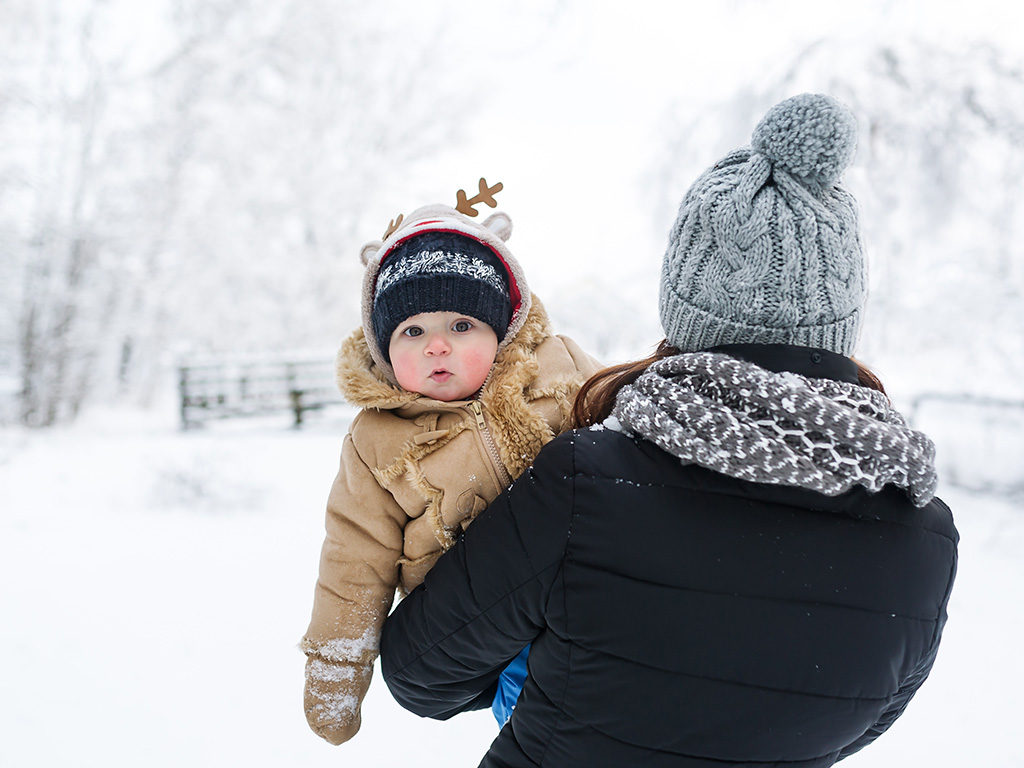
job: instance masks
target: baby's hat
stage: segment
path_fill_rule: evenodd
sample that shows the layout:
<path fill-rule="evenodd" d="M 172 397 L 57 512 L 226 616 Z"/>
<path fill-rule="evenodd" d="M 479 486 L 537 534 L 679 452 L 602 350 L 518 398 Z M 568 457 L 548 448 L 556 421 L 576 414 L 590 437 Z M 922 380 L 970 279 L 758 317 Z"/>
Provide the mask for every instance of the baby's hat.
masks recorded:
<path fill-rule="evenodd" d="M 866 297 L 866 268 L 862 250 L 855 199 L 839 181 L 856 150 L 857 128 L 853 113 L 833 96 L 801 93 L 772 107 L 754 130 L 751 145 L 733 151 L 697 179 L 683 198 L 663 261 L 660 290 L 660 314 L 667 341 L 684 353 L 734 343 L 789 344 L 827 349 L 847 357 L 853 354 L 858 339 Z"/>
<path fill-rule="evenodd" d="M 490 326 L 498 337 L 500 351 L 522 326 L 530 307 L 530 293 L 520 266 L 506 245 L 512 229 L 511 218 L 499 211 L 478 224 L 472 219 L 478 214 L 460 189 L 457 210 L 443 205 L 429 205 L 416 210 L 407 218 L 400 216 L 389 228 L 383 240 L 367 243 L 361 251 L 366 268 L 362 296 L 363 331 L 373 360 L 391 381 L 395 381 L 388 351 L 392 333 L 408 317 L 425 312 L 450 311 L 474 317 Z M 493 195 L 501 185 L 489 188 L 481 178 L 479 200 L 494 207 Z"/>

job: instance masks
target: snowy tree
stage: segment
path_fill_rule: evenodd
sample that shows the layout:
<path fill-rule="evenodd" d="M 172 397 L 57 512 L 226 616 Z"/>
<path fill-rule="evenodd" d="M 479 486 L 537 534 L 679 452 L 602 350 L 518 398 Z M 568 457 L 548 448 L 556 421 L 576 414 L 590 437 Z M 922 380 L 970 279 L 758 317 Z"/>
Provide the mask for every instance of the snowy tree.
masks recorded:
<path fill-rule="evenodd" d="M 98 3 L 83 5 L 82 13 L 68 23 L 62 23 L 55 4 L 38 5 L 17 5 L 13 21 L 3 29 L 6 57 L 2 90 L 5 110 L 3 145 L 5 219 L 3 229 L 5 283 L 2 339 L 17 352 L 3 356 L 6 364 L 13 355 L 18 371 L 20 419 L 30 425 L 44 425 L 75 414 L 87 389 L 91 361 L 95 358 L 114 285 L 99 277 L 106 267 L 102 252 L 106 234 L 98 224 L 105 174 L 103 166 L 103 128 L 110 92 L 110 69 L 93 55 L 92 38 Z"/>
<path fill-rule="evenodd" d="M 401 38 L 367 4 L 351 2 L 266 4 L 236 2 L 192 4 L 177 11 L 176 20 L 196 41 L 188 58 L 167 67 L 165 74 L 178 91 L 194 94 L 192 156 L 184 181 L 182 226 L 176 231 L 178 264 L 173 286 L 182 314 L 201 306 L 185 323 L 186 335 L 211 350 L 279 349 L 305 339 L 312 343 L 336 338 L 338 330 L 358 323 L 351 283 L 361 277 L 356 240 L 365 239 L 368 223 L 363 220 L 367 202 L 407 181 L 403 170 L 452 136 L 465 102 L 454 84 L 424 84 L 432 69 L 430 54 L 444 38 L 428 30 L 419 41 Z M 382 220 L 371 229 L 375 235 L 388 223 Z"/>
<path fill-rule="evenodd" d="M 35 426 L 72 418 L 87 397 L 151 393 L 172 353 L 274 352 L 333 343 L 358 322 L 359 243 L 367 237 L 367 201 L 402 188 L 407 200 L 417 162 L 458 133 L 481 77 L 435 78 L 447 40 L 443 24 L 413 3 L 398 3 L 387 14 L 351 0 L 297 0 L 269 4 L 243 0 L 175 0 L 142 8 L 117 0 L 55 0 L 11 4 L 0 32 L 4 68 L 0 78 L 2 201 L 0 229 L 3 313 L 0 317 L 0 380 L 16 380 L 19 420 Z"/>

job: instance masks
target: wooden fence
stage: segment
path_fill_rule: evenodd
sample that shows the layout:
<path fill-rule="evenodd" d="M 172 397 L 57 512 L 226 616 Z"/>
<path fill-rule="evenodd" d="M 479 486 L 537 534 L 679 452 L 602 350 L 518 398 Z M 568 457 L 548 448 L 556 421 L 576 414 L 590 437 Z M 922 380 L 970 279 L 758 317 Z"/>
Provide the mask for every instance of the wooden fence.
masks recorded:
<path fill-rule="evenodd" d="M 333 360 L 306 360 L 302 361 L 258 361 L 238 363 L 222 363 L 178 366 L 181 427 L 187 429 L 210 419 L 270 414 L 276 412 L 291 411 L 295 426 L 301 426 L 305 412 L 344 402 L 335 383 Z"/>
<path fill-rule="evenodd" d="M 936 444 L 936 460 L 941 482 L 984 493 L 1024 495 L 1024 401 L 1011 399 L 954 393 L 923 393 L 913 399 L 908 419 L 914 427 L 925 432 Z"/>

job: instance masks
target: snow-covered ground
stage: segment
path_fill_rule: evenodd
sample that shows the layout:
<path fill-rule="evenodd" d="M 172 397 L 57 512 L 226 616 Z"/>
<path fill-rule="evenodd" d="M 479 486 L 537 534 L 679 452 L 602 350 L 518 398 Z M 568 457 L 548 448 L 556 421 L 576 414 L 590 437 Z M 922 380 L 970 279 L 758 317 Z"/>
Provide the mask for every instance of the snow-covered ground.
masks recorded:
<path fill-rule="evenodd" d="M 301 432 L 288 427 L 286 418 L 225 423 L 182 433 L 171 408 L 163 412 L 91 411 L 75 427 L 39 432 L 0 428 L 0 765 L 10 768 L 45 766 L 373 766 L 475 766 L 497 730 L 488 711 L 468 714 L 445 723 L 422 720 L 399 709 L 378 678 L 369 691 L 360 735 L 342 747 L 330 747 L 307 730 L 301 707 L 303 657 L 296 646 L 308 619 L 322 530 L 322 511 L 347 421 L 344 411 L 320 414 Z M 1017 736 L 1024 668 L 1018 648 L 1024 623 L 1024 515 L 1011 500 L 945 489 L 943 495 L 952 506 L 962 535 L 961 566 L 942 650 L 933 674 L 901 720 L 876 744 L 844 763 L 849 766 L 1024 766 L 1024 746 Z"/>

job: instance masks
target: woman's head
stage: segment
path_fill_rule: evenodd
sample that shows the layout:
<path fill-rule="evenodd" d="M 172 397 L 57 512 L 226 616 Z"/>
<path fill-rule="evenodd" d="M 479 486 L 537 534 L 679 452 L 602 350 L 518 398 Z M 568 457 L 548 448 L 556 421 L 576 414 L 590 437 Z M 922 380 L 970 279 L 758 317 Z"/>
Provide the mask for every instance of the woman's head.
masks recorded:
<path fill-rule="evenodd" d="M 682 201 L 663 262 L 660 293 L 660 315 L 668 342 L 682 353 L 730 343 L 779 343 L 823 348 L 851 357 L 859 336 L 866 293 L 866 269 L 861 246 L 855 200 L 838 182 L 856 150 L 857 125 L 851 112 L 835 98 L 818 94 L 800 94 L 773 107 L 754 130 L 751 146 L 734 151 L 699 177 Z"/>

